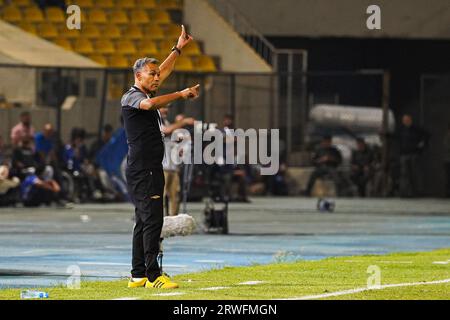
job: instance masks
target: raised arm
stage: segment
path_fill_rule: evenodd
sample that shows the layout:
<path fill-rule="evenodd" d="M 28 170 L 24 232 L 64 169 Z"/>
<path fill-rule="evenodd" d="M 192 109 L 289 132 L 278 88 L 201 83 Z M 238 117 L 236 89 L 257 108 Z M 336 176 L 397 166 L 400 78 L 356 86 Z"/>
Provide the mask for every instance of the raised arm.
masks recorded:
<path fill-rule="evenodd" d="M 179 55 L 179 53 L 187 44 L 193 40 L 193 38 L 191 35 L 187 34 L 184 25 L 182 25 L 182 30 L 176 46 L 174 51 L 171 52 L 164 62 L 160 65 L 160 69 L 161 73 L 160 80 L 161 83 L 171 74 L 174 68 L 176 60 Z"/>
<path fill-rule="evenodd" d="M 149 99 L 145 99 L 140 102 L 139 108 L 145 110 L 156 110 L 165 107 L 172 102 L 181 99 L 194 99 L 198 98 L 200 85 L 198 83 L 196 86 L 180 91 L 165 95 L 154 97 Z"/>

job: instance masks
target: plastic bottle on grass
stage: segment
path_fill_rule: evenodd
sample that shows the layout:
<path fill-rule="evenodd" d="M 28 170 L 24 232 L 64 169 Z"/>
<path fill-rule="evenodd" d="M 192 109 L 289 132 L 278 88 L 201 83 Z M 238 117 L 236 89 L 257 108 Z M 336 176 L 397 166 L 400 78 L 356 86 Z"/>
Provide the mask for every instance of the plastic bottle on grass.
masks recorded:
<path fill-rule="evenodd" d="M 49 296 L 47 292 L 36 291 L 30 290 L 24 290 L 26 291 L 21 291 L 20 297 L 22 298 L 20 299 L 36 299 L 49 298 Z"/>

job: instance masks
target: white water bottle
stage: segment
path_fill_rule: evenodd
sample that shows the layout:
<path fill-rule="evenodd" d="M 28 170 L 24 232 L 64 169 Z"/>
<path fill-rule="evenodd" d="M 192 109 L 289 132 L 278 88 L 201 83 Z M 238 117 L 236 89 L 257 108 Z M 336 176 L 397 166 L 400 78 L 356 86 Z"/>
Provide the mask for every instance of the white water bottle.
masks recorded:
<path fill-rule="evenodd" d="M 20 297 L 22 298 L 20 299 L 34 299 L 49 298 L 49 296 L 47 292 L 34 291 L 30 290 L 24 290 L 26 291 L 21 291 Z"/>

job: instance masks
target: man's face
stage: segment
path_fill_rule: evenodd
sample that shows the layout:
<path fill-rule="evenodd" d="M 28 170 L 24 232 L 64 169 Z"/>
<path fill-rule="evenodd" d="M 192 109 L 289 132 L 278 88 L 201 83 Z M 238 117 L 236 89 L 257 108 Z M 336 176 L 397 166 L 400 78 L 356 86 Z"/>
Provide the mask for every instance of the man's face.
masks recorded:
<path fill-rule="evenodd" d="M 225 117 L 223 121 L 224 128 L 225 127 L 232 127 L 233 125 L 233 119 L 232 119 L 229 117 Z"/>
<path fill-rule="evenodd" d="M 46 125 L 43 132 L 44 136 L 48 138 L 52 137 L 53 133 L 53 127 L 50 125 Z"/>
<path fill-rule="evenodd" d="M 404 115 L 402 118 L 402 122 L 404 126 L 409 127 L 412 125 L 413 121 L 412 122 L 412 117 L 409 115 Z"/>
<path fill-rule="evenodd" d="M 112 131 L 105 130 L 103 133 L 103 140 L 105 141 L 109 141 L 112 137 Z"/>
<path fill-rule="evenodd" d="M 331 146 L 331 139 L 323 139 L 322 142 L 322 146 L 325 148 L 327 148 Z"/>
<path fill-rule="evenodd" d="M 158 65 L 154 64 L 146 64 L 142 69 L 141 71 L 137 72 L 136 76 L 137 80 L 142 87 L 148 92 L 155 92 L 159 88 L 160 74 L 160 70 Z"/>
<path fill-rule="evenodd" d="M 27 126 L 30 125 L 31 121 L 31 119 L 30 115 L 26 114 L 27 115 L 23 115 L 21 118 L 21 122 L 25 125 Z"/>

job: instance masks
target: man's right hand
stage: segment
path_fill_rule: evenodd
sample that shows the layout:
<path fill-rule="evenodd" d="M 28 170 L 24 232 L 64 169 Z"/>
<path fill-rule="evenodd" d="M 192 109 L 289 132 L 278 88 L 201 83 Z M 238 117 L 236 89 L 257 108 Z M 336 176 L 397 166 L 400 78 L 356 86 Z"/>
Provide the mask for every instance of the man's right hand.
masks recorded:
<path fill-rule="evenodd" d="M 190 88 L 184 89 L 186 90 L 181 91 L 181 95 L 183 99 L 187 100 L 188 99 L 195 99 L 199 97 L 199 93 L 200 85 L 198 84 L 195 86 Z"/>

